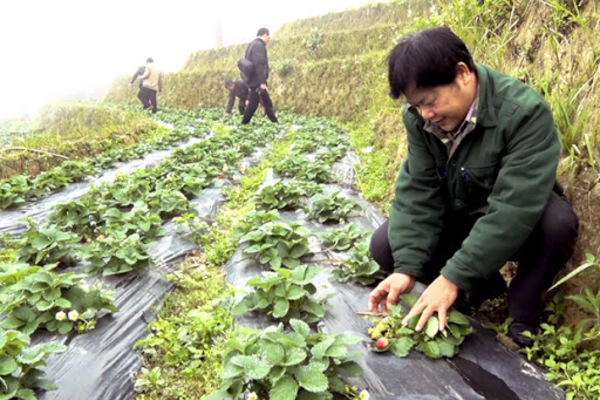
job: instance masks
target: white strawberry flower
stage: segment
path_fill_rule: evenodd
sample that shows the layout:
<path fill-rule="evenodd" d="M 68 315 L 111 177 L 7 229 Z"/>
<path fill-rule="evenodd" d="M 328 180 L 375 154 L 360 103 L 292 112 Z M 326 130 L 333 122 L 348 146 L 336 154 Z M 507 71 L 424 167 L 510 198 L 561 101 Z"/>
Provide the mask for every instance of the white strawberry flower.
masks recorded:
<path fill-rule="evenodd" d="M 79 315 L 79 313 L 75 310 L 73 310 L 68 313 L 68 319 L 72 321 L 76 321 L 78 319 Z"/>
<path fill-rule="evenodd" d="M 55 316 L 55 319 L 59 321 L 62 321 L 67 319 L 67 315 L 62 311 L 58 312 L 57 312 Z"/>
<path fill-rule="evenodd" d="M 370 399 L 370 395 L 368 391 L 367 390 L 363 390 L 359 395 L 359 399 L 364 400 L 368 400 Z"/>
<path fill-rule="evenodd" d="M 253 392 L 249 394 L 248 395 L 247 399 L 250 400 L 258 400 L 258 397 L 256 393 L 254 392 Z"/>

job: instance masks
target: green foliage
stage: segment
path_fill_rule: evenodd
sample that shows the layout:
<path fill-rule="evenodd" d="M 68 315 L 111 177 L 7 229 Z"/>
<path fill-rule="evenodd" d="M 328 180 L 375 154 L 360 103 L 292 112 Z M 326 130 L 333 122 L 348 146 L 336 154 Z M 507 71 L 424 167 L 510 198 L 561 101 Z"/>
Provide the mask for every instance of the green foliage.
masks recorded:
<path fill-rule="evenodd" d="M 391 306 L 387 317 L 373 319 L 373 327 L 369 328 L 369 336 L 374 340 L 384 337 L 388 339 L 389 344 L 384 349 L 377 349 L 373 343 L 371 347 L 373 351 L 381 352 L 390 351 L 396 356 L 402 358 L 408 356 L 409 352 L 413 349 L 423 353 L 430 358 L 436 359 L 444 357 L 451 358 L 459 352 L 459 348 L 466 336 L 472 333 L 472 328 L 467 318 L 452 307 L 448 310 L 446 328 L 440 331 L 438 317 L 434 315 L 430 317 L 422 331 L 415 331 L 416 326 L 421 314 L 413 317 L 405 327 L 401 322 L 407 315 L 400 306 Z M 400 299 L 411 307 L 418 299 L 413 295 L 402 295 Z"/>
<path fill-rule="evenodd" d="M 29 347 L 30 341 L 29 336 L 14 330 L 0 330 L 0 382 L 0 398 L 5 399 L 18 398 L 28 400 L 36 400 L 34 389 L 52 390 L 56 387 L 49 381 L 42 378 L 44 373 L 41 368 L 46 366 L 46 359 L 51 355 L 65 351 L 66 347 L 57 343 L 44 343 Z"/>
<path fill-rule="evenodd" d="M 243 249 L 244 254 L 250 255 L 254 257 L 262 264 L 269 264 L 271 268 L 279 268 L 282 266 L 289 268 L 294 268 L 300 265 L 300 259 L 305 255 L 309 253 L 308 244 L 308 239 L 310 232 L 297 223 L 268 222 L 255 230 L 248 233 L 240 239 L 240 244 L 248 242 L 248 246 Z"/>
<path fill-rule="evenodd" d="M 269 210 L 275 209 L 280 210 L 292 210 L 301 206 L 302 198 L 307 196 L 311 196 L 322 191 L 319 186 L 312 182 L 293 181 L 285 182 L 280 181 L 272 185 L 263 187 L 256 196 L 256 202 L 259 207 Z"/>
<path fill-rule="evenodd" d="M 94 328 L 96 314 L 102 310 L 117 312 L 117 308 L 113 305 L 111 295 L 104 293 L 98 288 L 89 288 L 84 280 L 85 276 L 72 273 L 67 273 L 59 275 L 52 272 L 53 266 L 38 267 L 25 264 L 0 264 L 0 312 L 8 317 L 0 323 L 0 327 L 7 329 L 18 329 L 27 334 L 31 334 L 38 329 L 44 328 L 50 331 L 57 331 L 61 334 L 65 334 L 74 329 L 81 333 Z"/>
<path fill-rule="evenodd" d="M 349 199 L 339 196 L 339 192 L 335 192 L 331 196 L 326 194 L 317 194 L 311 198 L 311 204 L 307 210 L 307 218 L 316 220 L 320 223 L 336 223 L 345 222 L 350 216 L 356 216 L 356 212 L 363 210 L 357 203 Z"/>
<path fill-rule="evenodd" d="M 262 331 L 242 331 L 228 342 L 224 368 L 221 378 L 221 384 L 219 390 L 204 398 L 204 400 L 214 400 L 228 397 L 233 399 L 252 395 L 273 400 L 318 398 L 319 399 L 333 399 L 332 393 L 346 394 L 346 385 L 342 379 L 362 375 L 362 368 L 354 361 L 346 346 L 360 343 L 360 338 L 325 333 L 311 334 L 308 324 L 298 320 L 290 320 L 293 332 L 284 333 L 282 324 L 276 327 L 272 326 Z"/>
<path fill-rule="evenodd" d="M 349 224 L 344 227 L 337 229 L 331 229 L 318 235 L 320 239 L 324 241 L 329 250 L 346 251 L 357 243 L 367 238 L 368 232 L 357 227 L 357 225 Z"/>
<path fill-rule="evenodd" d="M 332 278 L 337 281 L 359 283 L 363 285 L 368 285 L 383 278 L 383 273 L 380 269 L 378 264 L 373 259 L 368 246 L 365 242 L 356 244 L 350 251 L 348 259 L 343 261 L 343 264 L 337 268 L 332 273 Z"/>
<path fill-rule="evenodd" d="M 316 57 L 320 48 L 322 47 L 323 43 L 323 33 L 317 28 L 312 28 L 307 38 L 303 39 L 302 42 L 311 56 Z"/>
<path fill-rule="evenodd" d="M 28 231 L 24 233 L 19 241 L 20 249 L 16 255 L 17 262 L 39 265 L 57 263 L 64 265 L 72 264 L 75 260 L 72 255 L 73 251 L 73 245 L 81 240 L 77 234 L 65 232 L 53 227 L 39 227 L 34 224 L 29 227 Z"/>
<path fill-rule="evenodd" d="M 250 232 L 255 230 L 265 224 L 271 222 L 276 222 L 280 221 L 280 217 L 277 211 L 275 210 L 266 211 L 262 210 L 252 210 L 247 213 L 239 220 L 234 228 L 233 233 L 234 237 L 238 239 Z"/>
<path fill-rule="evenodd" d="M 548 322 L 540 324 L 540 330 L 537 334 L 525 333 L 526 336 L 531 337 L 534 341 L 533 345 L 522 350 L 529 360 L 533 360 L 547 369 L 546 378 L 556 384 L 567 392 L 566 399 L 596 399 L 600 394 L 600 377 L 597 372 L 600 367 L 600 351 L 586 348 L 589 341 L 597 337 L 597 333 L 583 323 L 575 327 L 553 325 L 561 321 L 564 311 L 564 306 L 561 296 L 556 296 L 554 300 L 547 305 L 546 309 L 549 313 Z"/>
<path fill-rule="evenodd" d="M 250 311 L 259 310 L 265 312 L 273 318 L 287 322 L 293 319 L 301 320 L 307 323 L 316 323 L 324 317 L 324 310 L 321 303 L 310 297 L 316 293 L 316 287 L 310 281 L 323 270 L 319 267 L 310 267 L 302 264 L 291 271 L 286 269 L 274 268 L 274 272 L 270 271 L 263 272 L 263 277 L 249 279 L 247 285 L 256 290 L 242 298 L 234 307 L 232 311 L 234 316 L 238 316 Z"/>
<path fill-rule="evenodd" d="M 200 367 L 206 358 L 210 357 L 216 343 L 228 332 L 232 329 L 231 309 L 224 304 L 232 293 L 231 289 L 200 307 L 192 309 L 168 319 L 161 317 L 150 323 L 147 328 L 150 332 L 146 338 L 137 342 L 134 347 L 141 349 L 142 355 L 148 360 L 156 360 L 158 356 L 167 366 L 180 367 L 184 377 L 196 377 L 202 373 Z M 148 378 L 146 373 L 136 383 L 136 390 L 140 393 L 148 390 L 147 386 L 153 382 L 144 382 L 144 377 Z"/>
<path fill-rule="evenodd" d="M 88 263 L 85 269 L 86 273 L 92 275 L 101 273 L 105 276 L 124 274 L 133 271 L 139 273 L 143 273 L 149 264 L 149 259 L 148 250 L 151 244 L 143 242 L 142 237 L 136 233 L 127 237 L 120 237 L 114 236 L 104 237 L 100 237 L 95 241 L 86 246 L 83 246 L 79 251 L 82 258 Z"/>

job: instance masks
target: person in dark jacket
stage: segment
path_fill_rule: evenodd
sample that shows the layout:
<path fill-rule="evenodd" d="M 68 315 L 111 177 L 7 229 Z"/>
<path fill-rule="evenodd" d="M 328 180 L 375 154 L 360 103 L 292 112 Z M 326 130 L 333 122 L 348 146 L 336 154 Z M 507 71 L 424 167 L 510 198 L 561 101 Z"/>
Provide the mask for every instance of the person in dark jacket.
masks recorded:
<path fill-rule="evenodd" d="M 272 122 L 278 122 L 277 118 L 274 112 L 273 105 L 267 89 L 267 81 L 269 73 L 269 67 L 266 46 L 271 38 L 268 29 L 264 28 L 260 28 L 257 33 L 257 38 L 250 43 L 246 49 L 245 58 L 253 63 L 254 67 L 254 72 L 250 77 L 247 83 L 249 88 L 249 101 L 243 116 L 242 124 L 248 124 L 252 118 L 258 106 L 259 102 L 262 102 L 267 116 Z"/>
<path fill-rule="evenodd" d="M 145 72 L 145 65 L 141 65 L 136 71 L 133 75 L 129 83 L 129 88 L 132 88 L 134 83 L 138 77 L 139 77 L 143 76 Z M 139 82 L 139 85 L 138 98 L 142 103 L 145 108 L 145 98 L 144 98 L 142 89 L 143 85 L 143 81 L 140 77 Z"/>
<path fill-rule="evenodd" d="M 230 80 L 226 80 L 224 85 L 229 93 L 229 97 L 225 115 L 225 117 L 230 117 L 235 101 L 236 97 L 239 98 L 238 109 L 241 115 L 243 115 L 248 101 L 248 86 L 241 80 L 234 81 Z"/>
<path fill-rule="evenodd" d="M 541 297 L 573 253 L 578 229 L 578 218 L 557 184 L 556 175 L 560 145 L 551 110 L 541 96 L 525 84 L 490 68 L 475 63 L 464 42 L 448 28 L 432 28 L 408 34 L 391 52 L 388 59 L 388 78 L 391 98 L 404 97 L 408 102 L 403 114 L 408 140 L 408 152 L 397 181 L 388 221 L 376 230 L 371 240 L 371 253 L 380 266 L 391 273 L 370 293 L 369 306 L 370 312 L 386 312 L 389 305 L 397 304 L 400 294 L 412 291 L 416 280 L 429 284 L 403 322 L 421 314 L 416 327 L 419 331 L 434 312 L 438 313 L 440 329 L 445 327 L 447 309 L 454 304 L 463 311 L 478 307 L 482 301 L 506 291 L 506 284 L 499 271 L 508 260 L 518 261 L 518 268 L 508 290 L 508 315 L 513 319 L 508 335 L 520 346 L 532 345 L 532 340 L 522 334 L 526 331 L 536 333 L 543 308 Z"/>

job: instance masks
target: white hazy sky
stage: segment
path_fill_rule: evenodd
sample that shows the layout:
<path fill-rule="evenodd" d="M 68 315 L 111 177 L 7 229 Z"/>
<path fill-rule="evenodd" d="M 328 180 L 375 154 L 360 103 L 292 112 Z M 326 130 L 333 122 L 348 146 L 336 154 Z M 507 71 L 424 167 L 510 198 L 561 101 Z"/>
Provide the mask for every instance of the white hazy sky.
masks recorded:
<path fill-rule="evenodd" d="M 285 22 L 358 7 L 374 0 L 257 0 L 253 1 L 225 0 L 210 1 L 202 0 L 106 0 L 100 1 L 78 0 L 1 0 L 0 7 L 0 75 L 3 83 L 0 89 L 0 119 L 13 118 L 31 114 L 48 101 L 76 94 L 89 94 L 109 84 L 115 76 L 132 74 L 149 57 L 153 57 L 157 65 L 165 72 L 176 72 L 184 63 L 190 53 L 195 50 L 216 47 L 217 21 L 221 20 L 223 45 L 247 42 L 254 38 L 259 27 L 268 27 L 275 39 L 277 29 Z"/>

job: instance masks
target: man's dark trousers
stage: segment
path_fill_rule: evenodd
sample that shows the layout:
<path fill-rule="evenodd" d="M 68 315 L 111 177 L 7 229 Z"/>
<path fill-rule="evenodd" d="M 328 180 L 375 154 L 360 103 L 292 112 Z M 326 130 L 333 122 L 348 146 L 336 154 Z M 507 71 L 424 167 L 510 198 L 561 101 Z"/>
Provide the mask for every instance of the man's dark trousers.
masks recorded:
<path fill-rule="evenodd" d="M 513 320 L 534 326 L 538 325 L 543 310 L 541 300 L 543 293 L 552 283 L 557 274 L 571 256 L 574 250 L 578 228 L 578 219 L 571 206 L 565 198 L 553 192 L 540 220 L 529 237 L 514 256 L 509 260 L 518 262 L 518 268 L 515 276 L 510 283 L 508 299 L 508 314 Z M 451 216 L 445 222 L 438 248 L 431 262 L 424 266 L 425 276 L 418 280 L 428 284 L 436 278 L 448 259 L 459 249 L 471 230 L 477 218 Z M 372 236 L 370 249 L 374 258 L 385 271 L 392 272 L 394 263 L 388 237 L 388 222 L 386 221 Z M 498 286 L 498 282 L 503 282 L 500 274 L 496 274 L 487 281 L 483 280 L 475 286 L 474 293 L 468 293 L 467 297 L 473 294 L 475 298 L 482 300 L 489 296 Z"/>
<path fill-rule="evenodd" d="M 150 89 L 146 87 L 141 87 L 138 96 L 143 105 L 145 110 L 151 109 L 153 113 L 157 113 L 157 91 Z"/>
<path fill-rule="evenodd" d="M 258 87 L 256 88 L 250 88 L 249 97 L 249 103 L 245 110 L 244 115 L 242 120 L 242 124 L 248 124 L 252 118 L 257 108 L 260 100 L 262 101 L 267 117 L 273 122 L 278 122 L 274 112 L 272 101 L 269 95 L 267 90 L 263 90 Z"/>

